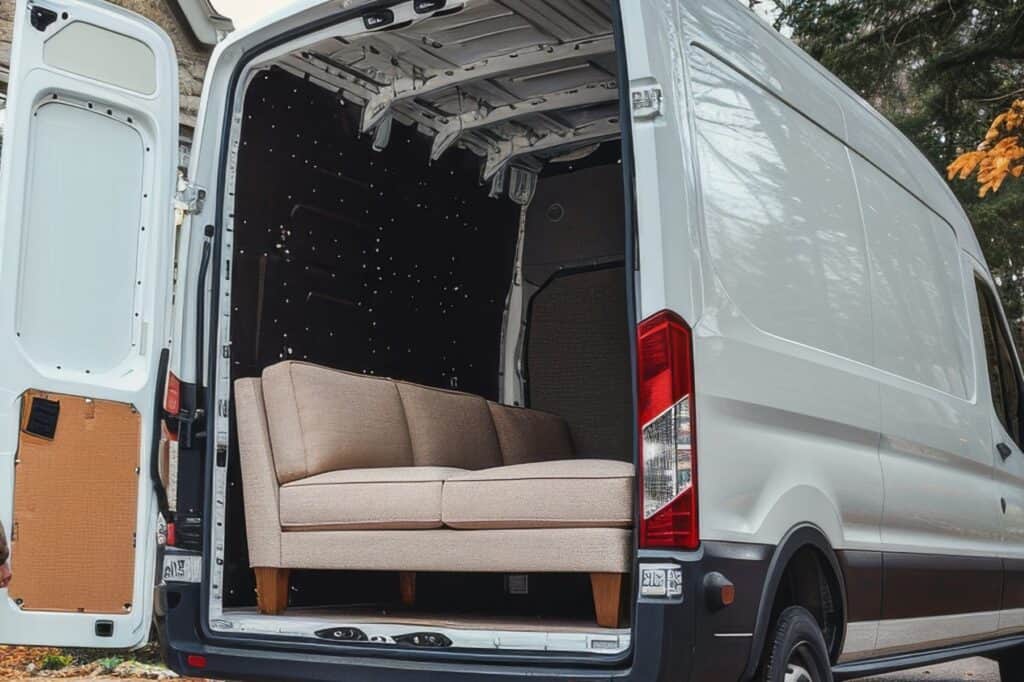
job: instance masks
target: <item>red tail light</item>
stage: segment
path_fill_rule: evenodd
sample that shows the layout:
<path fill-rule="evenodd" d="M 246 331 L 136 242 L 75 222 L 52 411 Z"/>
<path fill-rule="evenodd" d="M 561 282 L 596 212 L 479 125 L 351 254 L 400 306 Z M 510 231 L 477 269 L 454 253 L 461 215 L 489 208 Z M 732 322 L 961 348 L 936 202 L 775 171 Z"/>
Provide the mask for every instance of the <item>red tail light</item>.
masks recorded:
<path fill-rule="evenodd" d="M 191 654 L 186 657 L 186 662 L 189 667 L 197 669 L 204 669 L 207 665 L 207 660 L 204 655 Z"/>
<path fill-rule="evenodd" d="M 692 331 L 679 316 L 670 311 L 661 311 L 640 323 L 638 330 L 638 413 L 641 438 L 640 499 L 642 515 L 639 533 L 640 548 L 661 548 L 694 549 L 699 545 L 696 480 L 696 436 L 693 404 Z"/>

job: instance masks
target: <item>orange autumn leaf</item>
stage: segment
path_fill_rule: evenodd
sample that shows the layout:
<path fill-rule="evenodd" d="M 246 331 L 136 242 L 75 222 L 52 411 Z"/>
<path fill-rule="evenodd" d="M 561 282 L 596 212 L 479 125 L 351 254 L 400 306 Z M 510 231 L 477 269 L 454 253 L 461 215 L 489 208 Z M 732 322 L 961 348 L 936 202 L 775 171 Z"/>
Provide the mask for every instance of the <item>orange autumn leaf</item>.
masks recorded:
<path fill-rule="evenodd" d="M 1021 178 L 1024 173 L 1024 99 L 1017 99 L 1008 110 L 1000 114 L 994 119 L 982 141 L 976 150 L 963 153 L 947 166 L 948 178 L 965 180 L 974 175 L 979 185 L 979 196 L 984 197 L 990 192 L 998 191 L 1007 177 Z"/>

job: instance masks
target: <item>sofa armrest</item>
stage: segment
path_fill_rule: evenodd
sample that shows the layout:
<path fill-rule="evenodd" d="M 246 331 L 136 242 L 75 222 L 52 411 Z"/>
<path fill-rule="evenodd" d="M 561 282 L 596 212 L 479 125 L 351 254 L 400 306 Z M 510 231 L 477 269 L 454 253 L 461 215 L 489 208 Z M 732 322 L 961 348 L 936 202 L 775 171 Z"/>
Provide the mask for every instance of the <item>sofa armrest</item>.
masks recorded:
<path fill-rule="evenodd" d="M 282 567 L 280 510 L 279 503 L 279 484 L 275 469 L 266 415 L 261 380 L 257 378 L 246 378 L 235 381 L 235 407 L 243 488 L 244 509 L 249 551 L 250 565 L 254 567 Z"/>

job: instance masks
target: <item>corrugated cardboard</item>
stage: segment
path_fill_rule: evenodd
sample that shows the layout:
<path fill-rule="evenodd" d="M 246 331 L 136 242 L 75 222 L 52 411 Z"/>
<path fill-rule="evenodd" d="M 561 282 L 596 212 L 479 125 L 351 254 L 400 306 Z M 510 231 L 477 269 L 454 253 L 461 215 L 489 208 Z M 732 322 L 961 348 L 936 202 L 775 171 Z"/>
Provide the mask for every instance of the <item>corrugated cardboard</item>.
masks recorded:
<path fill-rule="evenodd" d="M 8 595 L 28 611 L 72 611 L 102 614 L 124 613 L 131 609 L 135 550 L 136 510 L 139 479 L 138 467 L 141 432 L 140 415 L 128 404 L 28 390 L 22 397 L 21 431 L 15 474 L 11 557 L 13 576 Z M 49 440 L 24 432 L 33 399 L 37 396 L 60 402 L 60 411 L 54 439 Z"/>

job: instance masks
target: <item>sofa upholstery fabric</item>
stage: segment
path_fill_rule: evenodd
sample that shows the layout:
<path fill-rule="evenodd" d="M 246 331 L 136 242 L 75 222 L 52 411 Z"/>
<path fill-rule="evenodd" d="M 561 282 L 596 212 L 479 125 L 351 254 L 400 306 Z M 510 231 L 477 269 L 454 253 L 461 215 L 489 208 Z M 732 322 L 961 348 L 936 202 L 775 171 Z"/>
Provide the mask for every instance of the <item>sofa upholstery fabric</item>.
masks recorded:
<path fill-rule="evenodd" d="M 431 388 L 403 382 L 396 382 L 404 410 L 412 443 L 414 464 L 418 466 L 446 466 L 475 469 L 502 465 L 502 457 L 498 439 L 486 400 L 474 395 Z"/>
<path fill-rule="evenodd" d="M 442 484 L 445 479 L 466 471 L 454 468 L 422 466 L 340 470 L 325 473 L 287 483 L 280 490 L 281 523 L 284 530 L 373 529 L 416 529 L 441 527 Z"/>
<path fill-rule="evenodd" d="M 279 485 L 275 472 L 275 465 L 266 418 L 264 398 L 260 378 L 246 378 L 235 381 L 236 407 L 235 411 L 243 482 L 243 503 L 251 566 L 282 566 L 280 542 L 281 528 L 279 510 Z"/>
<path fill-rule="evenodd" d="M 572 459 L 575 454 L 568 424 L 560 417 L 540 411 L 502 405 L 497 403 L 488 403 L 497 434 L 504 464 L 510 465 L 556 459 Z"/>
<path fill-rule="evenodd" d="M 629 572 L 634 466 L 617 460 L 576 459 L 567 424 L 556 415 L 490 403 L 478 396 L 288 361 L 266 368 L 261 379 L 240 379 L 235 382 L 235 399 L 250 564 L 255 567 L 355 570 Z"/>
<path fill-rule="evenodd" d="M 285 362 L 268 367 L 263 374 L 263 390 L 278 479 L 283 483 L 338 469 L 413 466 L 413 455 L 403 408 L 394 383 L 385 379 L 324 368 L 300 362 Z"/>
<path fill-rule="evenodd" d="M 493 468 L 456 475 L 448 479 L 444 487 L 442 521 L 449 527 L 463 529 L 495 528 L 610 527 L 627 527 L 631 525 L 632 511 L 633 465 L 624 462 L 594 459 L 579 459 L 537 462 Z"/>
<path fill-rule="evenodd" d="M 478 530 L 456 530 L 443 528 L 422 530 L 287 532 L 282 535 L 282 549 L 291 567 L 334 570 L 471 572 L 578 573 L 593 572 L 622 573 L 630 571 L 632 537 L 630 529 L 610 528 L 565 528 Z"/>

